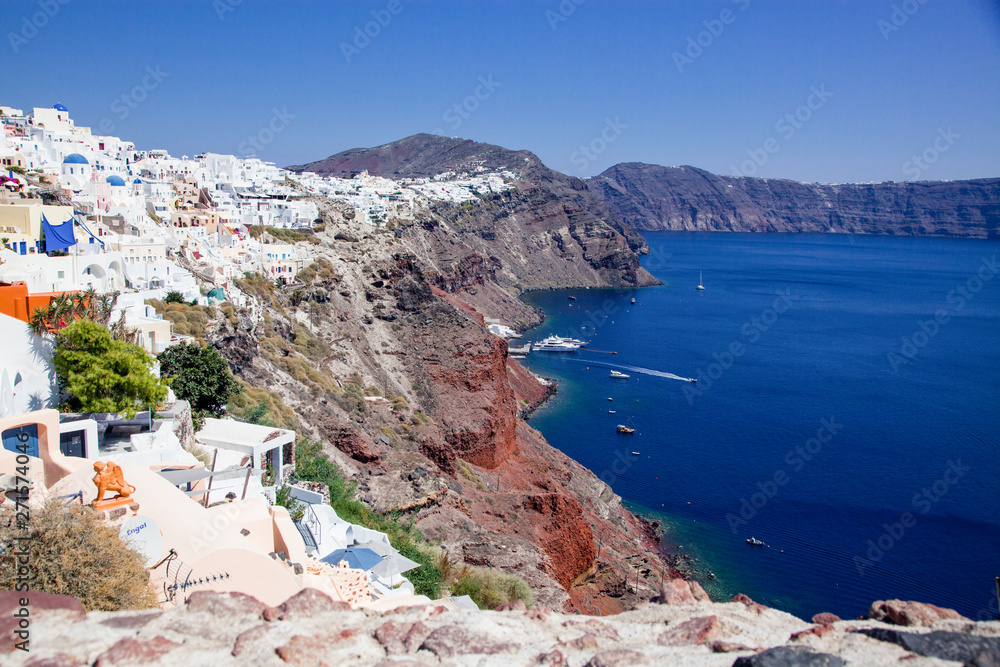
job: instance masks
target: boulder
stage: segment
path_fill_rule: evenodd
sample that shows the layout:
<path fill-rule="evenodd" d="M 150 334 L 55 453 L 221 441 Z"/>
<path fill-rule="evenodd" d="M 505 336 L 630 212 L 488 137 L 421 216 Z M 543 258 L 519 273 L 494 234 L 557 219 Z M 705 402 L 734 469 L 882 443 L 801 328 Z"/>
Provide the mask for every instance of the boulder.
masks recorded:
<path fill-rule="evenodd" d="M 901 626 L 923 626 L 928 627 L 940 620 L 970 620 L 951 609 L 942 608 L 931 604 L 894 599 L 883 601 L 874 601 L 868 614 L 870 619 Z"/>

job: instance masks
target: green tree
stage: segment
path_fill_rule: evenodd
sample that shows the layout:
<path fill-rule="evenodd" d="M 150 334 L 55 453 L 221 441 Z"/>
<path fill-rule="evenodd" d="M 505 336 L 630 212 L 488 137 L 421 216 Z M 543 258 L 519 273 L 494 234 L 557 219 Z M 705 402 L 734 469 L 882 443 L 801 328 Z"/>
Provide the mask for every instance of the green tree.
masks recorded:
<path fill-rule="evenodd" d="M 152 374 L 153 359 L 141 346 L 114 338 L 107 328 L 88 320 L 77 320 L 57 333 L 54 365 L 61 384 L 70 396 L 64 405 L 69 409 L 93 412 L 122 413 L 132 418 L 139 409 L 153 407 L 167 396 L 167 383 Z"/>
<path fill-rule="evenodd" d="M 240 391 L 240 386 L 231 372 L 227 362 L 222 359 L 214 347 L 183 343 L 169 348 L 158 355 L 162 376 L 172 378 L 171 387 L 178 398 L 189 401 L 193 412 L 218 416 L 223 413 L 230 398 Z"/>

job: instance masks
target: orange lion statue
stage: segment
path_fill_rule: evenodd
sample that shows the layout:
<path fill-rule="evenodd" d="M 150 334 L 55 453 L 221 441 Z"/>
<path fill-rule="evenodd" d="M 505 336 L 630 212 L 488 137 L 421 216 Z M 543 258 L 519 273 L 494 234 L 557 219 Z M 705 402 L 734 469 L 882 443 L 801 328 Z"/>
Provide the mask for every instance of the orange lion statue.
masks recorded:
<path fill-rule="evenodd" d="M 97 460 L 94 464 L 95 475 L 93 481 L 98 490 L 96 498 L 93 503 L 96 507 L 97 503 L 107 503 L 111 501 L 126 501 L 136 489 L 124 480 L 122 468 L 114 462 L 105 463 Z M 117 492 L 116 496 L 106 501 L 102 499 L 106 491 Z"/>

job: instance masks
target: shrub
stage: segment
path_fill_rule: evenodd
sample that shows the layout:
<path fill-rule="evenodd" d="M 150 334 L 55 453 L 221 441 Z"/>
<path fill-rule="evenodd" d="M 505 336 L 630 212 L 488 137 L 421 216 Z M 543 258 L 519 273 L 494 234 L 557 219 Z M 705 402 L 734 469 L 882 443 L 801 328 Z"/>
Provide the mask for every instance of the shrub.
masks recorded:
<path fill-rule="evenodd" d="M 287 509 L 292 520 L 299 520 L 304 516 L 305 508 L 303 504 L 291 495 L 291 487 L 287 485 L 283 485 L 275 491 L 275 505 L 281 506 Z"/>
<path fill-rule="evenodd" d="M 142 347 L 113 338 L 108 328 L 87 320 L 80 320 L 64 328 L 57 336 L 53 365 L 69 397 L 63 407 L 90 412 L 122 413 L 129 417 L 134 416 L 139 408 L 151 408 L 167 397 L 167 384 L 151 374 L 153 359 Z"/>
<path fill-rule="evenodd" d="M 240 390 L 240 386 L 230 370 L 228 363 L 220 357 L 214 347 L 183 343 L 169 348 L 158 355 L 162 376 L 173 378 L 171 386 L 177 398 L 189 401 L 193 411 L 219 417 L 224 411 L 227 403 L 233 395 Z"/>
<path fill-rule="evenodd" d="M 489 489 L 481 478 L 472 468 L 467 462 L 461 459 L 456 459 L 456 468 L 459 475 L 474 485 L 479 491 L 486 491 Z"/>
<path fill-rule="evenodd" d="M 533 597 L 530 587 L 526 581 L 515 575 L 507 574 L 492 570 L 463 567 L 459 572 L 456 582 L 451 586 L 452 596 L 469 595 L 481 609 L 494 609 L 500 605 L 520 599 L 529 607 L 533 602 Z"/>
<path fill-rule="evenodd" d="M 263 388 L 254 387 L 240 381 L 242 390 L 231 398 L 228 407 L 228 412 L 235 417 L 251 423 L 295 430 L 299 427 L 298 419 L 295 413 L 285 405 L 280 395 Z"/>
<path fill-rule="evenodd" d="M 31 566 L 28 583 L 30 589 L 74 597 L 80 600 L 86 610 L 111 611 L 157 607 L 156 595 L 149 584 L 143 556 L 128 547 L 119 537 L 117 529 L 107 524 L 91 511 L 78 506 L 64 507 L 57 501 L 51 501 L 39 510 L 33 510 L 25 529 L 31 540 L 26 542 L 31 553 Z M 14 552 L 14 539 L 25 535 L 10 509 L 0 509 L 0 589 L 15 589 L 18 569 Z"/>

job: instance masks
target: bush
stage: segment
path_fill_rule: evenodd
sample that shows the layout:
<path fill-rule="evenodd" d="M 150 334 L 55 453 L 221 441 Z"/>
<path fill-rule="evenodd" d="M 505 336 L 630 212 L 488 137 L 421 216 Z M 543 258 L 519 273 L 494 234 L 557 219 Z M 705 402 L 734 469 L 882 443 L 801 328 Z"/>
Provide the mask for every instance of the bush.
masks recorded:
<path fill-rule="evenodd" d="M 456 582 L 450 587 L 453 596 L 469 595 L 481 609 L 494 609 L 500 605 L 520 599 L 529 607 L 533 602 L 533 596 L 530 587 L 526 581 L 515 575 L 502 573 L 495 570 L 478 569 L 461 567 L 458 573 Z"/>
<path fill-rule="evenodd" d="M 162 376 L 173 378 L 171 382 L 171 387 L 178 398 L 189 401 L 193 412 L 203 413 L 217 417 L 222 415 L 230 398 L 240 390 L 240 386 L 230 370 L 228 363 L 220 357 L 214 347 L 183 343 L 167 349 L 158 355 Z"/>
<path fill-rule="evenodd" d="M 232 396 L 228 405 L 228 413 L 235 417 L 251 423 L 294 430 L 298 429 L 299 425 L 298 419 L 295 413 L 285 405 L 280 395 L 263 388 L 255 387 L 240 381 L 242 391 Z"/>
<path fill-rule="evenodd" d="M 53 363 L 61 384 L 70 396 L 62 407 L 89 412 L 123 413 L 128 417 L 134 416 L 139 408 L 152 408 L 167 396 L 167 384 L 152 375 L 153 359 L 142 347 L 113 338 L 108 328 L 87 320 L 79 320 L 61 330 L 56 338 L 56 348 Z"/>
<path fill-rule="evenodd" d="M 66 508 L 56 501 L 51 501 L 39 510 L 34 510 L 26 527 L 30 540 L 25 542 L 31 553 L 31 566 L 28 584 L 30 589 L 78 598 L 87 611 L 110 611 L 153 608 L 158 606 L 156 596 L 149 584 L 143 557 L 131 549 L 120 539 L 117 529 L 105 523 L 92 511 L 76 506 Z M 14 553 L 14 539 L 25 535 L 10 509 L 0 509 L 0 589 L 14 589 L 17 583 L 17 565 Z"/>
<path fill-rule="evenodd" d="M 299 520 L 304 516 L 305 508 L 303 504 L 291 495 L 291 487 L 287 485 L 283 485 L 275 491 L 275 505 L 281 506 L 287 509 L 292 520 Z"/>

